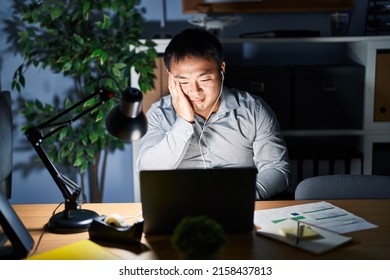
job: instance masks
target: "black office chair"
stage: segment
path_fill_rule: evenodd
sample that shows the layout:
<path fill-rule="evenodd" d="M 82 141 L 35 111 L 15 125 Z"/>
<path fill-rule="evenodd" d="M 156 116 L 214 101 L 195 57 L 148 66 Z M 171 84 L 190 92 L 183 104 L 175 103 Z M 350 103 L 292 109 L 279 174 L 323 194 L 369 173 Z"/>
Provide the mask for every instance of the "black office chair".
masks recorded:
<path fill-rule="evenodd" d="M 390 199 L 390 176 L 372 175 L 358 175 L 347 174 L 343 175 L 326 175 L 307 178 L 301 181 L 297 186 L 295 192 L 295 200 L 334 199 Z"/>

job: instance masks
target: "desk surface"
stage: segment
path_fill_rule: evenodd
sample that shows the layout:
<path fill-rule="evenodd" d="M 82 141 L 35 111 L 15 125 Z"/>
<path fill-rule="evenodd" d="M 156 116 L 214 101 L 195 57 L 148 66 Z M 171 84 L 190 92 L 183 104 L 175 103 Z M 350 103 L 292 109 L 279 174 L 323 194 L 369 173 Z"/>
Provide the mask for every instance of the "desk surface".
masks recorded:
<path fill-rule="evenodd" d="M 370 222 L 376 224 L 378 228 L 354 232 L 347 234 L 353 238 L 353 242 L 322 255 L 314 255 L 265 237 L 258 236 L 253 232 L 242 234 L 232 234 L 228 236 L 227 246 L 221 251 L 220 259 L 265 259 L 269 260 L 286 259 L 344 259 L 348 260 L 359 259 L 390 259 L 390 200 L 330 200 L 329 202 L 365 219 Z M 152 236 L 142 239 L 143 245 L 128 249 L 110 248 L 115 253 L 126 259 L 177 259 L 178 255 L 170 244 L 170 236 Z M 43 226 L 49 219 L 51 214 L 57 205 L 51 204 L 35 204 L 23 205 L 19 204 L 13 207 L 32 236 L 36 244 L 43 230 Z M 126 217 L 138 215 L 141 211 L 141 203 L 93 203 L 83 205 L 84 209 L 94 210 L 101 215 L 108 215 L 116 213 Z M 54 234 L 46 231 L 37 249 L 36 254 L 60 247 L 80 240 L 89 238 L 88 232 L 73 234 Z M 306 203 L 311 201 L 289 201 L 262 201 L 256 202 L 256 210 L 267 209 Z M 125 220 L 131 224 L 137 220 L 137 218 Z"/>

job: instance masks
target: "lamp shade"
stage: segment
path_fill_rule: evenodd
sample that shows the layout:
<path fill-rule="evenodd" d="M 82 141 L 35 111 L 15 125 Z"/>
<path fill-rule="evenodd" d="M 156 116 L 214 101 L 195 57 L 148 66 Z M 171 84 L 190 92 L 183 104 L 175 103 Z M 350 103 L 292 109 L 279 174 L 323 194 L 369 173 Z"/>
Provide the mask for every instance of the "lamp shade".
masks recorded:
<path fill-rule="evenodd" d="M 113 108 L 108 115 L 106 119 L 106 129 L 114 136 L 124 141 L 133 141 L 141 138 L 147 131 L 147 121 L 146 117 L 142 111 L 142 93 L 138 89 L 134 88 L 129 88 L 122 92 L 122 98 L 121 103 Z"/>

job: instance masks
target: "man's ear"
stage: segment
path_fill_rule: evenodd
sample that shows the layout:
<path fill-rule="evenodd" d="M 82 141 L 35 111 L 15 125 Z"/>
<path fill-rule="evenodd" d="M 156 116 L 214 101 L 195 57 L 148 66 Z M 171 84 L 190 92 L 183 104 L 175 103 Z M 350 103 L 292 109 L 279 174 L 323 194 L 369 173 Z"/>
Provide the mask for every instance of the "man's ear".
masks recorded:
<path fill-rule="evenodd" d="M 221 64 L 220 71 L 224 76 L 225 73 L 226 63 L 223 61 Z"/>

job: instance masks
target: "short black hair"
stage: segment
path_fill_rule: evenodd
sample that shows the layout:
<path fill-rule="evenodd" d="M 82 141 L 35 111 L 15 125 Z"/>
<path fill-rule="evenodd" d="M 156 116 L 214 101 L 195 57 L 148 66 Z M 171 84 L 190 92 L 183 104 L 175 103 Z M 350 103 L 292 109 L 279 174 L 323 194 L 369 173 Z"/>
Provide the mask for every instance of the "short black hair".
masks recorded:
<path fill-rule="evenodd" d="M 219 69 L 224 59 L 223 49 L 221 44 L 217 37 L 216 37 L 211 33 L 203 29 L 197 28 L 188 28 L 174 36 L 168 45 L 165 51 L 164 56 L 164 62 L 166 67 L 170 72 L 170 64 L 172 60 L 177 62 L 187 57 L 191 57 L 203 59 L 208 59 L 212 58 L 216 63 Z"/>

